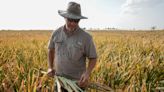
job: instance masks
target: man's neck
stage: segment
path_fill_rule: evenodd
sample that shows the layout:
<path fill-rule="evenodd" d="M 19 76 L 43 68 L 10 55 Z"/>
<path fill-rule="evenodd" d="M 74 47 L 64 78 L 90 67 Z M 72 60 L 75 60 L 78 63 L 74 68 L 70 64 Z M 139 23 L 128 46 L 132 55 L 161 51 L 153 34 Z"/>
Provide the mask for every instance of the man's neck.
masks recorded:
<path fill-rule="evenodd" d="M 75 31 L 78 27 L 77 27 L 73 29 L 71 29 L 65 25 L 65 28 L 67 32 L 71 32 Z"/>

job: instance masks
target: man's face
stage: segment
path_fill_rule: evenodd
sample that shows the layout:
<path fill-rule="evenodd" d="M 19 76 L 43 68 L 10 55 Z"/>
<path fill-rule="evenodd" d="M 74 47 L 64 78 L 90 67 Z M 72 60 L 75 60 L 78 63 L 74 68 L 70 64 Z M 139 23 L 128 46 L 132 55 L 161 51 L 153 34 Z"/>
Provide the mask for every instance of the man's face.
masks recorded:
<path fill-rule="evenodd" d="M 73 19 L 65 18 L 66 22 L 66 26 L 69 31 L 73 31 L 74 30 L 78 27 L 78 22 L 79 24 L 80 19 Z"/>

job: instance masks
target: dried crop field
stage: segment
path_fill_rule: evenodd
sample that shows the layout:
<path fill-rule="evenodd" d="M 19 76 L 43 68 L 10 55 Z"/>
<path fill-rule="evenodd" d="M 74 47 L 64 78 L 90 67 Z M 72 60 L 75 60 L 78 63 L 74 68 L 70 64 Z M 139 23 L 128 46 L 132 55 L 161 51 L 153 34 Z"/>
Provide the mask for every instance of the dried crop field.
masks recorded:
<path fill-rule="evenodd" d="M 123 92 L 147 92 L 159 90 L 164 90 L 164 31 L 108 31 L 110 32 L 103 31 L 99 32 L 95 31 L 90 33 L 93 37 L 96 47 L 98 55 L 98 59 L 96 67 L 93 72 L 91 76 L 91 81 L 100 83 L 108 86 L 116 91 Z M 48 40 L 51 34 L 51 31 L 0 31 L 0 91 L 3 92 L 11 91 L 22 92 L 35 92 L 39 86 L 43 92 L 48 91 L 52 91 L 54 88 L 53 84 L 54 80 L 42 74 L 41 71 L 46 71 L 47 67 L 47 46 Z"/>

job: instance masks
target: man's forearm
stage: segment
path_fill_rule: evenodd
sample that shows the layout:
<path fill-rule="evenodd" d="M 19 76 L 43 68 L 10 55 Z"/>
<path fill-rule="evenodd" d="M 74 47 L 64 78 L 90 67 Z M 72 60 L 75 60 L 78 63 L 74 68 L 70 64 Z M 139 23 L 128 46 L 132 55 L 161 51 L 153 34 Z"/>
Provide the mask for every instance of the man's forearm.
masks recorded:
<path fill-rule="evenodd" d="M 55 55 L 54 57 L 55 50 L 53 49 L 48 49 L 48 67 L 49 69 L 53 69 L 54 65 L 54 61 Z"/>
<path fill-rule="evenodd" d="M 86 72 L 90 75 L 92 71 L 96 64 L 96 59 L 89 59 L 89 62 Z"/>

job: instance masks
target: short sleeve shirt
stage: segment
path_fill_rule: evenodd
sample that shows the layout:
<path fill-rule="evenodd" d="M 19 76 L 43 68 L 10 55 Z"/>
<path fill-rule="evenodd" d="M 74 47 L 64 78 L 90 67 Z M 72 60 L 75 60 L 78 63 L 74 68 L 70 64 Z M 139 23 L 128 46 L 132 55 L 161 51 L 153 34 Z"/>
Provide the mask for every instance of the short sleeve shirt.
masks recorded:
<path fill-rule="evenodd" d="M 91 35 L 80 28 L 79 27 L 74 31 L 70 34 L 69 34 L 65 31 L 65 27 L 63 26 L 54 31 L 53 32 L 49 41 L 48 45 L 48 49 L 55 49 L 55 68 L 57 75 L 64 76 L 72 79 L 79 80 L 82 74 L 86 69 L 86 58 L 97 58 L 97 55 L 94 43 Z"/>

